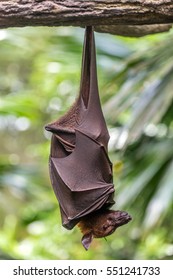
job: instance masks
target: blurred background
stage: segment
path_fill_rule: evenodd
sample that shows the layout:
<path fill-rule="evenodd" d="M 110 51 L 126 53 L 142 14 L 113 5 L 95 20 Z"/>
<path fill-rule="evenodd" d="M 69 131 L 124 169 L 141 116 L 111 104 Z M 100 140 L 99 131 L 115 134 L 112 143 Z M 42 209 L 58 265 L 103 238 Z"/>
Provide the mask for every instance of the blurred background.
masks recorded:
<path fill-rule="evenodd" d="M 17 28 L 0 30 L 0 259 L 132 259 L 173 259 L 173 106 L 173 50 L 172 46 L 173 32 L 135 39 L 96 33 L 97 59 L 100 96 L 103 110 L 110 133 L 109 154 L 113 163 L 116 204 L 113 209 L 127 210 L 132 216 L 134 220 L 117 230 L 114 234 L 106 239 L 98 239 L 93 242 L 90 249 L 86 252 L 80 243 L 81 233 L 77 227 L 71 231 L 64 229 L 61 225 L 58 203 L 52 190 L 49 177 L 48 162 L 50 143 L 50 134 L 44 131 L 44 125 L 56 119 L 66 112 L 73 102 L 78 93 L 80 81 L 81 61 L 84 30 L 80 28 L 65 27 L 53 28 L 35 28 Z"/>

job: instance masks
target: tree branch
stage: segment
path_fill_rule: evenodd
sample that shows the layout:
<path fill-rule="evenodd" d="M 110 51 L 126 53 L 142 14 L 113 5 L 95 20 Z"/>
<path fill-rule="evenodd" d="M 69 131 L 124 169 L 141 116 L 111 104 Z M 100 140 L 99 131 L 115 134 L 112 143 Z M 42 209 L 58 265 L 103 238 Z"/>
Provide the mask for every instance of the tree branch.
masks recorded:
<path fill-rule="evenodd" d="M 0 28 L 14 27 L 35 26 L 77 26 L 94 25 L 98 31 L 122 35 L 135 36 L 139 36 L 154 33 L 166 31 L 171 28 L 173 20 L 173 0 L 102 0 L 88 1 L 80 0 L 76 1 L 72 0 L 23 0 L 3 1 L 0 1 Z"/>
<path fill-rule="evenodd" d="M 95 31 L 106 33 L 114 34 L 117 35 L 133 37 L 139 37 L 144 36 L 150 34 L 154 34 L 169 31 L 172 27 L 172 25 L 170 24 L 154 24 L 152 25 L 119 25 L 101 26 L 95 27 Z"/>

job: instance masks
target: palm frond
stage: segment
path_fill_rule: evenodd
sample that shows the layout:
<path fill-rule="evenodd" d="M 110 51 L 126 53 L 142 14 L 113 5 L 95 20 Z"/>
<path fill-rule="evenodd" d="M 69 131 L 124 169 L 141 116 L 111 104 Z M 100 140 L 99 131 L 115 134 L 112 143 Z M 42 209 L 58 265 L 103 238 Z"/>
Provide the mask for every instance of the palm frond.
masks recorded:
<path fill-rule="evenodd" d="M 144 223 L 144 227 L 147 228 L 153 227 L 159 220 L 165 216 L 169 208 L 169 207 L 173 207 L 173 159 L 169 164 L 169 165 L 166 171 L 159 184 L 156 192 L 154 196 L 150 201 L 147 207 L 145 215 Z"/>
<path fill-rule="evenodd" d="M 148 53 L 145 49 L 145 56 L 143 51 L 131 55 L 126 61 L 126 65 L 115 75 L 115 79 L 121 75 L 125 78 L 118 83 L 118 90 L 116 94 L 108 100 L 104 106 L 104 113 L 110 124 L 121 123 L 121 129 L 115 146 L 124 148 L 129 144 L 138 139 L 144 132 L 147 125 L 151 124 L 158 124 L 167 111 L 173 99 L 173 91 L 171 90 L 173 86 L 172 82 L 173 78 L 173 59 L 173 55 L 170 38 L 165 42 L 161 41 L 158 45 L 148 49 Z M 126 134 L 126 139 L 122 140 L 122 139 Z M 123 145 L 119 144 L 123 141 Z"/>

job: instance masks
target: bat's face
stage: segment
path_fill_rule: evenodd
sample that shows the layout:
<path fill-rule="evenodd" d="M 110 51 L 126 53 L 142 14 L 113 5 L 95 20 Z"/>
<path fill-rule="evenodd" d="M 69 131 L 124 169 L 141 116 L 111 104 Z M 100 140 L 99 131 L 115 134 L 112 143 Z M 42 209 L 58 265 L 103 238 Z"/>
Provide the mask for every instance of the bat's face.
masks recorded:
<path fill-rule="evenodd" d="M 103 211 L 98 211 L 89 216 L 84 218 L 79 224 L 79 226 L 81 230 L 84 235 L 82 239 L 82 243 L 86 250 L 87 249 L 88 249 L 91 243 L 93 238 L 100 238 L 105 237 L 112 234 L 117 228 L 127 223 L 132 219 L 130 215 L 126 212 L 122 211 L 106 210 L 101 210 Z"/>
<path fill-rule="evenodd" d="M 106 210 L 106 211 L 97 216 L 97 218 L 93 226 L 93 234 L 95 238 L 98 238 L 105 237 L 112 234 L 117 228 L 129 222 L 131 219 L 130 215 L 127 212 L 121 211 Z"/>

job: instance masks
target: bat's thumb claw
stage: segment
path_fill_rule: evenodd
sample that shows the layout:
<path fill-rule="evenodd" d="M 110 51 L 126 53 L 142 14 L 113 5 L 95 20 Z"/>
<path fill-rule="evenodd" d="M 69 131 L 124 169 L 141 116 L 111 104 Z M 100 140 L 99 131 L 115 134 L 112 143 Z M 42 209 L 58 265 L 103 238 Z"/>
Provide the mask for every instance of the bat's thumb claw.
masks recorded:
<path fill-rule="evenodd" d="M 50 124 L 49 124 L 45 126 L 45 129 L 48 131 L 52 132 L 53 129 L 54 131 L 54 126 Z"/>
<path fill-rule="evenodd" d="M 83 236 L 81 241 L 83 246 L 86 250 L 88 250 L 93 239 L 93 235 L 90 231 L 90 233 L 88 233 Z"/>

